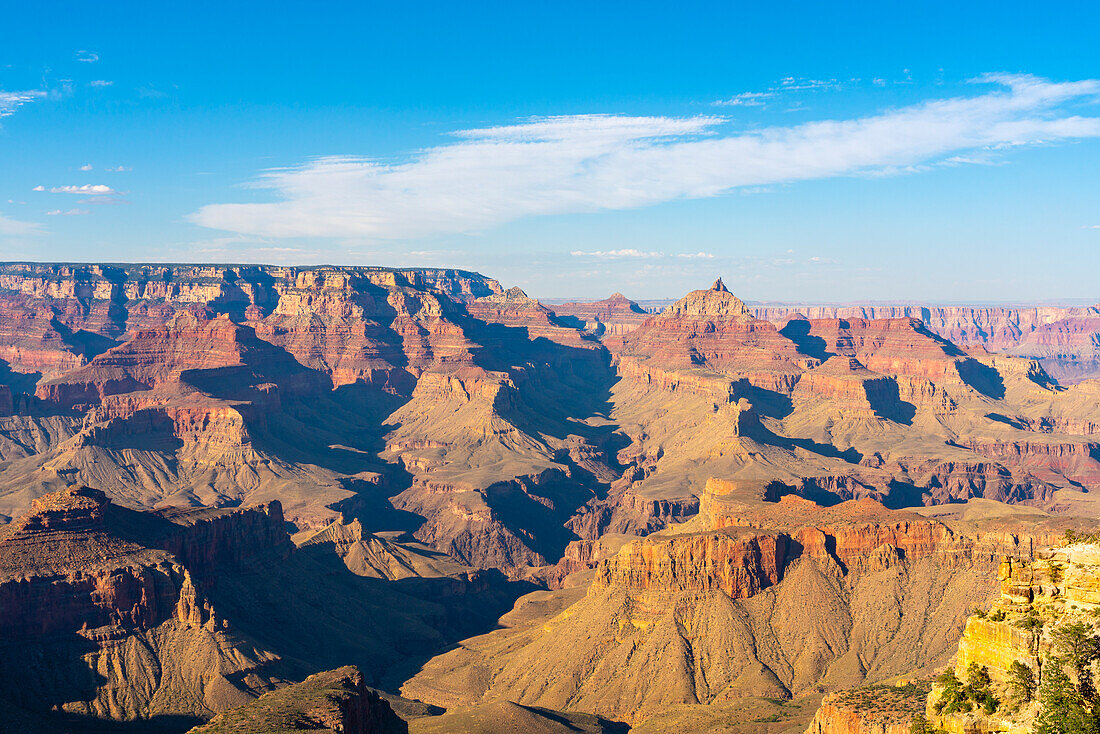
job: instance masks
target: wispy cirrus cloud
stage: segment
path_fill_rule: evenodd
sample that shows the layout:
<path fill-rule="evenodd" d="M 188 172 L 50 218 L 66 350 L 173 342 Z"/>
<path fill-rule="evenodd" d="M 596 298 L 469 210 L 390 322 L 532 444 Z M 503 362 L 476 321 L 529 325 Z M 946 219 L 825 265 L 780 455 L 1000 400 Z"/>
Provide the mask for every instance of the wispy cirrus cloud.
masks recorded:
<path fill-rule="evenodd" d="M 64 211 L 59 209 L 51 210 L 46 212 L 46 216 L 77 216 L 90 214 L 89 210 L 75 208 Z"/>
<path fill-rule="evenodd" d="M 76 54 L 77 61 L 87 63 L 96 63 L 99 59 L 98 54 L 87 50 L 78 50 Z"/>
<path fill-rule="evenodd" d="M 10 219 L 0 214 L 0 236 L 18 236 L 36 234 L 41 230 L 39 224 Z"/>
<path fill-rule="evenodd" d="M 769 99 L 775 97 L 775 92 L 771 91 L 764 92 L 746 92 L 737 94 L 727 99 L 715 101 L 713 104 L 717 106 L 740 106 L 763 107 Z"/>
<path fill-rule="evenodd" d="M 9 91 L 0 90 L 0 118 L 6 117 L 11 115 L 21 106 L 27 103 L 46 97 L 47 93 L 41 90 Z"/>
<path fill-rule="evenodd" d="M 67 185 L 48 188 L 42 185 L 35 186 L 31 191 L 41 192 L 98 196 L 118 195 L 120 193 L 108 185 L 98 184 L 85 184 L 81 185 Z M 88 168 L 83 168 L 80 170 L 91 170 Z"/>
<path fill-rule="evenodd" d="M 115 82 L 108 80 L 93 80 L 89 82 L 89 86 L 93 87 L 102 88 L 112 86 Z"/>
<path fill-rule="evenodd" d="M 772 100 L 777 98 L 786 93 L 810 91 L 837 90 L 842 89 L 842 82 L 835 79 L 824 80 L 808 78 L 786 77 L 764 91 L 756 92 L 743 92 L 724 99 L 713 102 L 713 106 L 725 106 L 764 107 Z M 849 82 L 859 81 L 854 79 Z"/>
<path fill-rule="evenodd" d="M 205 227 L 264 237 L 361 237 L 380 240 L 477 231 L 527 217 L 638 208 L 675 200 L 708 198 L 753 187 L 854 175 L 918 173 L 952 158 L 958 163 L 969 155 L 1100 137 L 1100 117 L 1083 115 L 1080 109 L 1100 103 L 1100 80 L 1054 82 L 1027 75 L 991 74 L 975 80 L 975 94 L 927 101 L 869 116 L 743 131 L 731 130 L 725 118 L 709 116 L 687 118 L 584 115 L 529 120 L 509 125 L 455 132 L 455 141 L 429 148 L 397 163 L 357 156 L 325 157 L 294 167 L 265 171 L 251 186 L 273 192 L 277 200 L 264 203 L 210 204 L 191 215 L 192 221 Z"/>
<path fill-rule="evenodd" d="M 715 255 L 702 251 L 694 253 L 666 253 L 658 251 L 646 251 L 630 248 L 625 249 L 588 251 L 576 250 L 570 252 L 570 256 L 605 260 L 616 259 L 649 259 L 668 258 L 691 259 L 713 259 Z"/>

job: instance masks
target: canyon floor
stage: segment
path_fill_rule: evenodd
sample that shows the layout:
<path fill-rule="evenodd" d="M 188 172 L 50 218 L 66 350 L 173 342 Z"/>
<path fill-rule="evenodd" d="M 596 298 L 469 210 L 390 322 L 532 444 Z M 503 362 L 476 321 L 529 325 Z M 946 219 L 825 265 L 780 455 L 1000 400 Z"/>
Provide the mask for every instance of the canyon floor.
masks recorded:
<path fill-rule="evenodd" d="M 480 274 L 449 269 L 0 263 L 0 649 L 23 665 L 0 669 L 0 706 L 25 731 L 482 731 L 795 732 L 811 727 L 823 695 L 929 677 L 953 664 L 972 613 L 1002 598 L 1003 558 L 1031 564 L 1071 533 L 1095 533 L 1100 519 L 1100 307 L 778 306 L 745 304 L 717 280 L 652 314 L 619 293 L 601 302 L 546 305 Z"/>

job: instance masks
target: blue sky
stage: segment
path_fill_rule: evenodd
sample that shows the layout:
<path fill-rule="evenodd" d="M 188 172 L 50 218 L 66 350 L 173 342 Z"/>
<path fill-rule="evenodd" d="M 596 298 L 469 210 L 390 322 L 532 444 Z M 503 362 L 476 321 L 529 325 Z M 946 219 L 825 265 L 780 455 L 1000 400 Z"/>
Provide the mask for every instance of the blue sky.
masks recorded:
<path fill-rule="evenodd" d="M 1100 43 L 1100 8 L 1088 3 L 890 3 L 479 3 L 77 3 L 8 3 L 0 55 L 0 259 L 441 265 L 477 269 L 539 297 L 602 297 L 617 289 L 636 298 L 675 297 L 720 275 L 745 299 L 803 301 L 904 300 L 975 302 L 1100 297 Z"/>

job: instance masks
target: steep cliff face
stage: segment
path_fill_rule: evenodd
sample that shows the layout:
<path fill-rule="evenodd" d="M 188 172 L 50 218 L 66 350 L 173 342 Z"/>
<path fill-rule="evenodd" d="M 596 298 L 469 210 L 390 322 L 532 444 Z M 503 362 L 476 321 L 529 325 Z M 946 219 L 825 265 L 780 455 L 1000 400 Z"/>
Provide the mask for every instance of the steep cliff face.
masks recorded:
<path fill-rule="evenodd" d="M 1050 704 L 1031 690 L 1025 698 L 1014 683 L 1021 677 L 1014 667 L 1027 671 L 1036 690 L 1055 674 L 1051 671 L 1068 664 L 1066 656 L 1072 656 L 1060 635 L 1077 625 L 1085 635 L 1095 636 L 1094 622 L 1096 610 L 1100 610 L 1100 548 L 1087 541 L 1048 549 L 1031 559 L 1009 556 L 1003 557 L 999 570 L 1001 593 L 988 612 L 981 609 L 969 617 L 959 643 L 954 668 L 955 679 L 967 681 L 975 668 L 984 669 L 998 703 L 993 710 L 965 707 L 963 711 L 951 705 L 954 695 L 939 679 L 928 699 L 927 714 L 930 721 L 950 732 L 1007 732 L 1013 734 L 1032 731 L 1044 706 Z M 1081 644 L 1089 644 L 1086 636 Z"/>
<path fill-rule="evenodd" d="M 732 599 L 753 597 L 764 588 L 778 583 L 786 560 L 790 540 L 787 536 L 750 533 L 692 536 L 667 539 L 654 536 L 643 541 L 628 544 L 618 553 L 600 565 L 594 582 L 597 586 L 622 588 L 635 592 L 655 590 L 672 593 L 719 589 Z"/>
<path fill-rule="evenodd" d="M 0 520 L 20 515 L 34 497 L 74 481 L 92 483 L 131 508 L 226 506 L 279 499 L 289 520 L 305 531 L 324 528 L 343 512 L 382 530 L 397 519 L 422 543 L 466 563 L 522 575 L 524 566 L 556 563 L 575 539 L 594 540 L 605 532 L 646 534 L 696 513 L 706 480 L 716 475 L 773 495 L 793 493 L 827 502 L 867 496 L 900 506 L 984 497 L 1062 507 L 1054 494 L 1100 484 L 1094 389 L 1086 383 L 1064 391 L 1032 360 L 965 353 L 904 312 L 887 319 L 843 318 L 791 319 L 777 330 L 718 282 L 651 316 L 619 297 L 577 314 L 595 319 L 637 318 L 637 328 L 598 341 L 578 316 L 559 315 L 520 291 L 464 271 L 246 266 L 120 266 L 11 264 L 0 266 L 0 349 L 14 349 L 0 387 L 0 479 Z"/>
<path fill-rule="evenodd" d="M 12 321 L 12 346 L 38 340 L 37 348 L 56 351 L 55 368 L 42 373 L 43 363 L 11 361 L 11 386 L 32 402 L 25 414 L 57 413 L 82 417 L 77 437 L 28 450 L 21 440 L 10 449 L 28 461 L 0 475 L 0 512 L 19 515 L 29 498 L 72 480 L 91 482 L 132 507 L 220 505 L 280 498 L 292 522 L 317 529 L 331 522 L 340 508 L 376 508 L 400 493 L 399 507 L 422 515 L 418 538 L 476 565 L 514 568 L 558 554 L 571 537 L 562 526 L 576 507 L 589 500 L 613 474 L 604 436 L 587 424 L 613 376 L 605 350 L 516 288 L 506 292 L 494 281 L 463 271 L 201 266 L 82 266 L 16 264 L 0 267 L 0 298 L 17 314 L 47 314 L 25 328 Z M 514 500 L 548 509 L 529 526 Z"/>
<path fill-rule="evenodd" d="M 764 304 L 746 306 L 753 316 L 782 328 L 791 318 L 817 320 L 887 320 L 912 319 L 921 321 L 931 332 L 966 349 L 975 348 L 1039 358 L 1050 374 L 1067 383 L 1100 376 L 1100 366 L 1097 362 L 1097 340 L 1100 333 L 1100 306 L 1086 307 L 1039 306 L 1035 307 L 981 307 L 902 304 L 894 305 L 844 305 Z M 645 320 L 634 311 L 620 306 L 619 293 L 603 301 L 562 304 L 554 307 L 559 313 L 585 320 L 595 334 L 610 337 L 620 336 L 637 328 Z"/>
<path fill-rule="evenodd" d="M 1100 607 L 1100 548 L 1087 540 L 1047 547 L 1025 556 L 1015 554 L 1003 556 L 995 575 L 1000 581 L 1000 593 L 989 606 L 978 607 L 965 621 L 954 664 L 928 685 L 860 688 L 826 696 L 806 734 L 835 734 L 858 732 L 908 732 L 911 725 L 954 734 L 1022 734 L 1036 730 L 1041 721 L 1073 727 L 1071 708 L 1060 712 L 1048 710 L 1066 691 L 1049 682 L 1076 665 L 1074 676 L 1061 678 L 1075 696 L 1080 685 L 1087 693 L 1077 699 L 1091 705 L 1087 694 L 1094 665 L 1090 653 L 1079 654 L 1096 643 L 1095 616 Z"/>
<path fill-rule="evenodd" d="M 127 718 L 171 715 L 200 717 L 241 703 L 282 679 L 272 666 L 273 656 L 234 634 L 203 591 L 213 574 L 255 557 L 279 553 L 279 542 L 271 543 L 273 533 L 256 532 L 263 526 L 278 526 L 285 540 L 278 504 L 253 510 L 241 510 L 190 528 L 112 506 L 101 491 L 76 486 L 36 500 L 31 512 L 4 529 L 0 542 L 0 645 L 21 650 L 28 664 L 19 671 L 19 685 L 8 679 L 4 694 L 32 709 L 54 706 L 71 713 L 110 718 Z"/>
<path fill-rule="evenodd" d="M 289 538 L 279 502 L 247 508 L 136 512 L 109 503 L 103 492 L 85 487 L 73 487 L 36 499 L 33 510 L 0 530 L 0 648 L 25 662 L 0 670 L 2 699 L 62 724 L 79 725 L 88 718 L 156 720 L 149 726 L 194 724 L 340 661 L 356 663 L 375 686 L 391 667 L 444 648 L 450 642 L 494 622 L 512 598 L 501 574 L 467 569 L 420 549 L 433 568 L 413 567 L 401 587 L 353 573 L 333 547 L 316 543 L 297 550 Z"/>
<path fill-rule="evenodd" d="M 890 510 L 866 499 L 825 508 L 791 495 L 776 503 L 754 500 L 736 487 L 715 482 L 697 517 L 680 526 L 636 540 L 599 562 L 585 597 L 534 619 L 505 620 L 506 629 L 464 642 L 460 649 L 435 658 L 404 685 L 403 694 L 447 707 L 502 696 L 526 704 L 590 711 L 637 724 L 671 707 L 720 704 L 749 696 L 788 697 L 880 680 L 917 670 L 928 673 L 949 660 L 970 606 L 987 603 L 995 594 L 997 561 L 1003 552 L 1029 555 L 1037 543 L 1064 533 L 1064 522 L 1040 514 L 1008 520 L 942 522 L 916 513 Z"/>
<path fill-rule="evenodd" d="M 923 714 L 929 689 L 927 682 L 898 686 L 871 686 L 830 694 L 823 699 L 805 734 L 911 734 L 913 718 Z"/>
<path fill-rule="evenodd" d="M 1100 450 L 1091 438 L 1085 385 L 1064 391 L 1034 361 L 969 354 L 903 313 L 886 314 L 894 318 L 792 318 L 777 332 L 755 318 L 743 302 L 719 287 L 691 294 L 624 337 L 604 339 L 616 356 L 621 381 L 613 387 L 613 415 L 633 441 L 618 457 L 628 467 L 599 508 L 585 520 L 613 530 L 626 530 L 624 501 L 637 496 L 654 503 L 677 503 L 701 494 L 701 484 L 712 475 L 755 485 L 758 492 L 794 492 L 819 499 L 871 497 L 895 505 L 940 503 L 982 497 L 1006 501 L 1051 503 L 1058 488 L 1097 487 Z M 727 413 L 759 416 L 754 425 L 723 420 Z M 661 524 L 633 521 L 634 527 L 653 529 Z"/>

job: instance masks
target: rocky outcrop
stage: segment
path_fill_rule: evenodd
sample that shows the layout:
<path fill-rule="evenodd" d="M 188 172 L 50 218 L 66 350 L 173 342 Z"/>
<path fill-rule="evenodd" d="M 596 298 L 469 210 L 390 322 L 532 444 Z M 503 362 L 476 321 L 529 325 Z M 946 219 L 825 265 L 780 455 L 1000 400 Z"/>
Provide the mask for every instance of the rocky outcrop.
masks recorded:
<path fill-rule="evenodd" d="M 366 687 L 363 674 L 351 666 L 312 675 L 301 682 L 265 694 L 244 706 L 220 714 L 204 725 L 192 729 L 190 734 L 283 734 L 290 731 L 308 731 L 339 732 L 343 734 L 398 734 L 408 731 L 408 726 L 376 692 Z"/>
<path fill-rule="evenodd" d="M 617 554 L 600 565 L 594 583 L 599 587 L 613 586 L 636 592 L 656 590 L 674 593 L 719 589 L 732 598 L 752 597 L 764 588 L 778 583 L 788 554 L 789 537 L 781 535 L 742 533 L 679 537 L 670 539 L 656 537 L 628 544 Z"/>
<path fill-rule="evenodd" d="M 914 717 L 923 716 L 930 685 L 923 683 L 893 686 L 880 685 L 854 689 L 830 694 L 823 699 L 805 734 L 911 734 Z"/>
<path fill-rule="evenodd" d="M 525 704 L 591 711 L 637 724 L 677 706 L 722 705 L 743 696 L 785 697 L 879 681 L 918 669 L 925 676 L 948 661 L 969 608 L 993 598 L 998 560 L 1007 551 L 1024 557 L 1065 530 L 1065 525 L 1024 515 L 1005 523 L 948 522 L 862 500 L 825 507 L 790 494 L 770 503 L 734 483 L 715 480 L 693 520 L 631 542 L 597 563 L 594 580 L 583 598 L 533 621 L 518 612 L 503 630 L 464 643 L 463 648 L 437 657 L 405 684 L 404 693 L 442 706 L 464 705 L 502 695 Z M 923 711 L 923 695 L 905 695 L 905 706 L 867 707 L 854 713 L 846 701 L 830 706 L 817 720 L 821 731 L 869 731 L 907 731 L 913 714 Z"/>
<path fill-rule="evenodd" d="M 772 324 L 754 318 L 742 301 L 728 291 L 719 279 L 710 290 L 693 291 L 658 315 L 649 318 L 641 326 L 620 338 L 605 340 L 621 363 L 649 363 L 662 369 L 686 370 L 703 369 L 736 379 L 744 379 L 750 384 L 767 390 L 789 394 L 802 370 L 820 362 L 800 352 L 795 343 L 782 335 Z"/>
<path fill-rule="evenodd" d="M 556 304 L 551 307 L 556 314 L 563 317 L 571 317 L 583 322 L 585 330 L 600 337 L 624 335 L 639 327 L 649 315 L 643 308 L 620 293 L 615 293 L 605 300 Z"/>
<path fill-rule="evenodd" d="M 1044 550 L 1033 558 L 1003 557 L 999 570 L 1001 593 L 988 612 L 981 608 L 968 618 L 959 644 L 954 670 L 957 679 L 967 681 L 973 668 L 985 669 L 998 704 L 993 710 L 953 710 L 945 699 L 949 696 L 942 684 L 935 685 L 928 699 L 927 712 L 930 722 L 950 732 L 1010 733 L 1016 734 L 1032 730 L 1040 703 L 1032 699 L 1023 700 L 1010 684 L 1012 666 L 1021 665 L 1030 670 L 1035 686 L 1042 685 L 1050 667 L 1061 665 L 1054 656 L 1064 653 L 1055 641 L 1058 631 L 1074 623 L 1081 623 L 1092 633 L 1092 620 L 1100 606 L 1100 547 L 1084 542 Z"/>
<path fill-rule="evenodd" d="M 957 734 L 1023 734 L 1034 730 L 1047 696 L 1035 696 L 1035 689 L 1065 663 L 1059 635 L 1076 627 L 1084 635 L 1095 635 L 1093 619 L 1100 606 L 1100 548 L 1086 541 L 1042 549 L 1023 557 L 1017 554 L 1003 556 L 996 574 L 1000 581 L 1000 597 L 993 600 L 992 608 L 979 607 L 966 619 L 953 668 L 937 677 L 932 687 L 908 685 L 903 689 L 880 686 L 845 691 L 826 696 L 806 734 L 832 734 L 852 732 L 908 732 L 910 723 L 920 719 L 925 728 Z"/>
<path fill-rule="evenodd" d="M 822 399 L 830 402 L 838 416 L 848 419 L 872 419 L 876 417 L 892 418 L 900 413 L 898 384 L 888 378 L 865 368 L 854 356 L 834 355 L 819 366 L 802 374 L 793 393 L 794 400 Z"/>
<path fill-rule="evenodd" d="M 102 491 L 76 486 L 35 500 L 32 511 L 4 529 L 0 541 L 0 646 L 19 649 L 31 656 L 16 697 L 31 710 L 53 705 L 71 713 L 113 718 L 147 717 L 162 714 L 203 716 L 250 699 L 252 686 L 266 688 L 279 679 L 266 669 L 265 655 L 234 635 L 224 617 L 216 613 L 206 591 L 213 576 L 263 556 L 266 563 L 277 558 L 287 540 L 278 504 L 254 510 L 239 510 L 187 526 L 110 505 Z M 82 667 L 103 673 L 100 679 L 87 680 L 79 674 Z M 277 525 L 283 537 L 260 531 L 265 521 Z"/>

